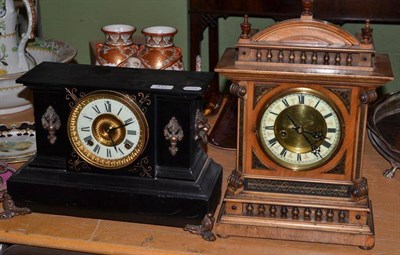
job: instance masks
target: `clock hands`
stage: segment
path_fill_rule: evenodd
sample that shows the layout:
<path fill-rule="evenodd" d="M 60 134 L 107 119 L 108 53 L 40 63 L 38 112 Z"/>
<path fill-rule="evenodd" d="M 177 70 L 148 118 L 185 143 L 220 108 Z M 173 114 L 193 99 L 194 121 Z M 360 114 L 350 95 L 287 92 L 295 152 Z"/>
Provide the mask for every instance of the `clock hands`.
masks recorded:
<path fill-rule="evenodd" d="M 109 132 L 111 132 L 117 129 L 124 127 L 133 123 L 133 121 L 129 122 L 127 122 L 122 125 L 115 127 L 109 129 Z"/>
<path fill-rule="evenodd" d="M 126 121 L 125 123 L 116 127 L 109 127 L 106 131 L 106 132 L 110 139 L 113 147 L 114 147 L 115 151 L 118 152 L 118 150 L 112 135 L 114 132 L 114 131 L 118 129 L 129 125 L 133 123 L 133 121 Z"/>
<path fill-rule="evenodd" d="M 324 135 L 323 136 L 323 132 L 321 131 L 316 131 L 314 132 L 306 130 L 303 130 L 303 132 L 311 135 L 315 140 L 328 139 L 330 139 Z"/>
<path fill-rule="evenodd" d="M 286 113 L 286 115 L 290 121 L 290 122 L 295 126 L 291 128 L 293 129 L 299 134 L 301 134 L 306 133 L 311 135 L 315 140 L 319 140 L 323 138 L 326 138 L 326 136 L 324 136 L 322 131 L 310 131 L 305 129 L 301 126 L 296 124 L 296 123 L 290 115 Z"/>
<path fill-rule="evenodd" d="M 290 121 L 294 126 L 295 127 L 292 127 L 296 132 L 300 134 L 302 129 L 301 126 L 297 125 L 296 123 L 291 116 L 287 113 L 286 114 L 286 115 Z"/>
<path fill-rule="evenodd" d="M 118 152 L 117 148 L 111 133 L 113 131 L 110 129 L 109 128 L 106 132 L 107 134 L 110 138 L 112 144 L 116 152 Z"/>
<path fill-rule="evenodd" d="M 303 129 L 303 127 L 297 124 L 294 120 L 290 115 L 286 113 L 286 115 L 290 121 L 293 125 L 292 129 L 293 129 L 299 134 L 301 134 L 310 145 L 311 149 L 311 152 L 317 157 L 323 158 L 322 157 L 320 154 L 320 148 L 317 146 L 311 141 L 310 140 L 306 134 L 307 134 L 311 135 L 314 139 L 318 141 L 319 140 L 322 138 L 326 138 L 323 134 L 323 132 L 321 131 L 316 131 L 314 132 Z"/>

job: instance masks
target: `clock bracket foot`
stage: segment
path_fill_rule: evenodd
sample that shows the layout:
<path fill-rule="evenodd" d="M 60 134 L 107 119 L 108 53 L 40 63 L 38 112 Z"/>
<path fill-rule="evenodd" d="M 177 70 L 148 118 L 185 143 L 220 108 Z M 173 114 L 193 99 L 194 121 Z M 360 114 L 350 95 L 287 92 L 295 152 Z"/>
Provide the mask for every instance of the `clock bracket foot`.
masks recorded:
<path fill-rule="evenodd" d="M 185 225 L 183 229 L 186 231 L 188 231 L 193 234 L 201 235 L 204 240 L 209 241 L 214 241 L 216 240 L 216 236 L 212 231 L 214 227 L 215 219 L 215 218 L 212 213 L 207 213 L 202 221 L 200 225 L 193 225 L 189 224 Z"/>
<path fill-rule="evenodd" d="M 243 190 L 244 184 L 244 179 L 242 173 L 236 169 L 234 169 L 228 178 L 228 183 L 226 193 L 229 195 L 234 195 L 239 193 Z"/>
<path fill-rule="evenodd" d="M 0 219 L 10 219 L 16 216 L 30 214 L 31 212 L 32 211 L 28 208 L 24 207 L 16 207 L 14 202 L 12 198 L 8 193 L 7 190 L 2 190 L 4 191 L 0 191 L 0 201 L 2 204 L 3 210 L 4 211 L 0 213 Z"/>

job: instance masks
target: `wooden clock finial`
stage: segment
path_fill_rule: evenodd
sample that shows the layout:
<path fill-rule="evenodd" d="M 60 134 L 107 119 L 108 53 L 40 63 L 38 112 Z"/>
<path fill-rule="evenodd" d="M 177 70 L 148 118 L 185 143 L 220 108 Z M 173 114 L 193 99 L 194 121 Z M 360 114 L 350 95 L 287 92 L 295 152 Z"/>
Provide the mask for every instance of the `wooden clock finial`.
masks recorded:
<path fill-rule="evenodd" d="M 365 44 L 370 44 L 371 42 L 373 29 L 370 26 L 370 20 L 366 20 L 365 25 L 361 30 L 362 32 L 362 43 Z"/>
<path fill-rule="evenodd" d="M 244 16 L 244 20 L 242 24 L 241 22 L 241 26 L 242 32 L 240 36 L 240 38 L 244 39 L 248 39 L 249 38 L 249 34 L 251 29 L 251 25 L 248 21 L 248 16 L 247 14 Z"/>
<path fill-rule="evenodd" d="M 312 0 L 302 0 L 302 8 L 303 6 L 302 16 L 311 16 L 313 15 L 312 11 L 313 9 L 313 5 L 314 1 Z"/>

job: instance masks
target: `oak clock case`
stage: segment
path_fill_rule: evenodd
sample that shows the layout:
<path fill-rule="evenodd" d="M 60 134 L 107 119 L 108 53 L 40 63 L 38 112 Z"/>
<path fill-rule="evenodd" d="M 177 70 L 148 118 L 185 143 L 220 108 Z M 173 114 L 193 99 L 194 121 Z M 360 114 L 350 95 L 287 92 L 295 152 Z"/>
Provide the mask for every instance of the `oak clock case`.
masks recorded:
<path fill-rule="evenodd" d="M 367 249 L 374 247 L 374 230 L 372 208 L 368 195 L 368 184 L 363 175 L 363 151 L 365 139 L 365 126 L 368 104 L 377 98 L 376 89 L 394 78 L 387 55 L 376 54 L 373 44 L 371 25 L 367 21 L 360 34 L 355 36 L 330 23 L 312 18 L 312 1 L 304 0 L 301 18 L 279 22 L 258 32 L 253 31 L 247 15 L 241 25 L 241 33 L 235 48 L 228 48 L 214 70 L 231 81 L 230 92 L 238 98 L 238 109 L 237 164 L 229 177 L 224 199 L 215 224 L 215 232 L 221 236 L 238 236 L 352 245 Z"/>
<path fill-rule="evenodd" d="M 17 204 L 24 204 L 34 211 L 48 213 L 176 226 L 200 223 L 206 213 L 213 213 L 219 201 L 221 190 L 222 167 L 209 158 L 204 149 L 206 144 L 208 127 L 207 120 L 202 113 L 203 97 L 214 74 L 203 72 L 165 71 L 51 63 L 42 63 L 20 78 L 19 82 L 33 91 L 37 144 L 37 154 L 34 160 L 15 177 L 10 182 L 9 189 Z"/>

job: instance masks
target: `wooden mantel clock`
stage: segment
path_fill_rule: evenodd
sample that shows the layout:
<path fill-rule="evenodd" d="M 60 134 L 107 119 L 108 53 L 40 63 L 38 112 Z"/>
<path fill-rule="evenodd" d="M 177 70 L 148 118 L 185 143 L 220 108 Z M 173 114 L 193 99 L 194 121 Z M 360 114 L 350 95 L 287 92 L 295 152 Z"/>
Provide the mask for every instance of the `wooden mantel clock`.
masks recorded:
<path fill-rule="evenodd" d="M 208 123 L 202 113 L 203 97 L 214 74 L 204 72 L 164 71 L 65 64 L 57 63 L 41 63 L 18 80 L 33 91 L 37 144 L 37 155 L 35 160 L 9 181 L 9 191 L 17 204 L 22 204 L 37 212 L 72 215 L 178 226 L 183 226 L 188 223 L 200 223 L 205 215 L 214 211 L 220 200 L 222 172 L 222 168 L 208 157 L 204 149 L 207 139 Z"/>
<path fill-rule="evenodd" d="M 368 194 L 367 180 L 362 176 L 362 167 L 366 117 L 368 103 L 376 99 L 375 89 L 393 79 L 388 56 L 375 53 L 372 38 L 372 30 L 367 22 L 360 35 L 354 36 L 333 24 L 313 19 L 311 11 L 312 1 L 303 1 L 303 11 L 301 18 L 280 22 L 258 32 L 252 30 L 247 17 L 241 25 L 242 31 L 235 48 L 226 50 L 215 71 L 232 81 L 231 92 L 238 97 L 238 126 L 237 167 L 228 178 L 228 185 L 221 209 L 215 224 L 215 232 L 222 236 L 241 236 L 353 245 L 371 249 L 374 245 L 374 231 L 372 209 Z"/>

